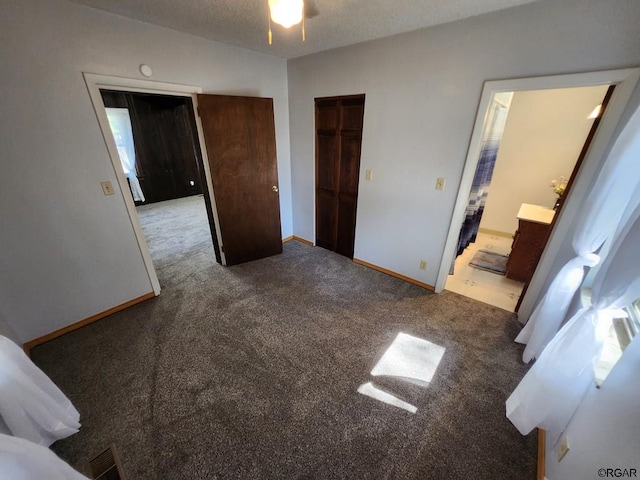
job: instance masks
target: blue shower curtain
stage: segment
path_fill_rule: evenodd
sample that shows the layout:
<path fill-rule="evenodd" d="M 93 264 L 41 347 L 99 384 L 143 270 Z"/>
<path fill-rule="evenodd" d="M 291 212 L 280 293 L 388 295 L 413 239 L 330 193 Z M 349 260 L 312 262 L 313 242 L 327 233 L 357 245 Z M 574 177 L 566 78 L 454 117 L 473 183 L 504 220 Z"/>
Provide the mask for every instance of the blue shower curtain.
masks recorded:
<path fill-rule="evenodd" d="M 462 254 L 469 244 L 475 242 L 489 190 L 501 139 L 503 134 L 507 116 L 508 108 L 494 100 L 491 105 L 483 133 L 481 145 L 481 150 L 478 163 L 474 177 L 465 216 L 459 236 L 456 257 Z"/>

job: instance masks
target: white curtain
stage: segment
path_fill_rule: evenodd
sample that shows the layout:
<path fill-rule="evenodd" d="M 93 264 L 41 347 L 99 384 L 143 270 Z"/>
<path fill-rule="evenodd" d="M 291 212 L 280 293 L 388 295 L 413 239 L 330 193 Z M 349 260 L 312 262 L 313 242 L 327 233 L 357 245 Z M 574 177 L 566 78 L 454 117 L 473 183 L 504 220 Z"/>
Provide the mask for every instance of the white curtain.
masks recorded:
<path fill-rule="evenodd" d="M 640 157 L 640 110 L 637 110 L 618 138 L 576 221 L 573 244 L 576 257 L 567 263 L 559 272 L 516 340 L 527 345 L 523 354 L 523 359 L 526 363 L 539 356 L 545 347 L 558 331 L 567 314 L 570 303 L 583 280 L 585 267 L 591 267 L 599 263 L 599 258 L 595 253 L 616 229 L 625 211 L 632 211 L 634 205 L 629 202 L 638 202 L 634 195 L 640 181 L 637 164 Z"/>
<path fill-rule="evenodd" d="M 80 426 L 78 412 L 61 390 L 33 363 L 19 347 L 6 337 L 0 336 L 0 415 L 12 435 L 26 439 L 39 445 L 48 446 L 55 441 L 77 433 Z"/>
<path fill-rule="evenodd" d="M 37 480 L 41 479 L 54 480 L 88 480 L 88 478 L 73 469 L 47 448 L 20 438 L 0 434 L 0 478 L 15 480 Z"/>
<path fill-rule="evenodd" d="M 524 361 L 537 360 L 507 401 L 507 416 L 524 435 L 537 426 L 546 429 L 551 441 L 555 442 L 568 423 L 589 386 L 593 385 L 593 362 L 601 355 L 602 335 L 610 325 L 612 312 L 640 297 L 640 188 L 640 178 L 637 174 L 637 164 L 640 154 L 640 109 L 632 117 L 616 141 L 595 184 L 576 222 L 573 245 L 577 256 L 561 269 L 525 327 L 516 340 L 527 344 L 523 357 Z M 579 311 L 560 328 L 566 316 L 570 304 L 583 279 L 585 266 L 590 267 L 602 262 L 594 278 L 592 293 L 592 305 Z M 595 254 L 609 236 L 611 244 L 603 261 Z"/>
<path fill-rule="evenodd" d="M 581 309 L 566 323 L 547 346 L 507 401 L 507 416 L 522 434 L 526 434 L 536 427 L 544 428 L 553 444 L 567 425 L 589 387 L 594 385 L 593 365 L 596 360 L 600 357 L 603 341 L 610 327 L 615 312 L 640 297 L 640 207 L 636 207 L 629 221 L 617 234 L 609 255 L 604 261 L 595 277 L 592 293 L 592 305 Z"/>
<path fill-rule="evenodd" d="M 110 126 L 118 151 L 123 170 L 128 179 L 132 195 L 135 201 L 145 202 L 145 198 L 136 174 L 135 160 L 136 161 L 133 135 L 130 117 L 128 109 L 124 108 L 106 108 L 106 111 Z"/>

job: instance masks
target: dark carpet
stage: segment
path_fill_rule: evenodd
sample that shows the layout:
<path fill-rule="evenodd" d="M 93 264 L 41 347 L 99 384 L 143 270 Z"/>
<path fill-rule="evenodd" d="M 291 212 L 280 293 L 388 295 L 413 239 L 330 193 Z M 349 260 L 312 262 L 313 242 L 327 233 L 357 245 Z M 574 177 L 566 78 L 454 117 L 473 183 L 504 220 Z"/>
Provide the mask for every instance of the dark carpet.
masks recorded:
<path fill-rule="evenodd" d="M 228 268 L 216 265 L 200 198 L 196 198 L 140 211 L 163 290 L 160 296 L 65 335 L 32 350 L 33 360 L 59 385 L 81 411 L 81 432 L 52 446 L 55 453 L 85 473 L 87 461 L 114 441 L 129 479 L 271 479 L 276 478 L 369 479 L 535 479 L 536 435 L 521 436 L 506 418 L 504 402 L 527 369 L 520 361 L 521 347 L 512 342 L 520 327 L 511 313 L 447 291 L 438 295 L 352 263 L 349 259 L 320 248 L 312 248 L 294 241 L 285 244 L 283 255 Z M 370 377 L 371 369 L 400 331 L 447 348 L 429 388 Z M 371 380 L 419 408 L 415 415 L 357 393 L 358 386 Z M 189 228 L 179 221 L 199 209 L 202 226 Z"/>

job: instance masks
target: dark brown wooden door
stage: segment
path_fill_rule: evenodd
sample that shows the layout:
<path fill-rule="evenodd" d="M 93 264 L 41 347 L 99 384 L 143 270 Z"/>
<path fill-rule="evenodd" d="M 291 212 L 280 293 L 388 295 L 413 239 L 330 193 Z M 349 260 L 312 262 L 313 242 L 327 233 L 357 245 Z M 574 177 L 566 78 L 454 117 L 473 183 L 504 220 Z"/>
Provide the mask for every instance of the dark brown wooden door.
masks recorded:
<path fill-rule="evenodd" d="M 355 235 L 357 201 L 365 95 L 345 97 L 321 98 L 315 99 L 316 133 L 316 245 L 331 250 L 353 259 Z"/>
<path fill-rule="evenodd" d="M 208 95 L 198 95 L 199 110 L 213 186 L 222 239 L 222 250 L 229 266 L 282 253 L 282 246 L 276 156 L 275 128 L 272 99 L 266 98 Z"/>

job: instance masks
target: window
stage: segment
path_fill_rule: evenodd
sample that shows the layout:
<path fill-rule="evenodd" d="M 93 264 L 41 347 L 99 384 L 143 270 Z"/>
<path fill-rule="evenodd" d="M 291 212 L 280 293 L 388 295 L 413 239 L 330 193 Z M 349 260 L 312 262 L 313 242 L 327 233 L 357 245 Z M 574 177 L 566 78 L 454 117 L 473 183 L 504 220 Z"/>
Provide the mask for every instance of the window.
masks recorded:
<path fill-rule="evenodd" d="M 619 359 L 626 348 L 637 334 L 640 330 L 640 299 L 638 299 L 627 307 L 620 310 L 618 314 L 614 320 L 606 338 L 601 356 L 594 368 L 595 378 L 597 386 L 600 386 Z"/>

